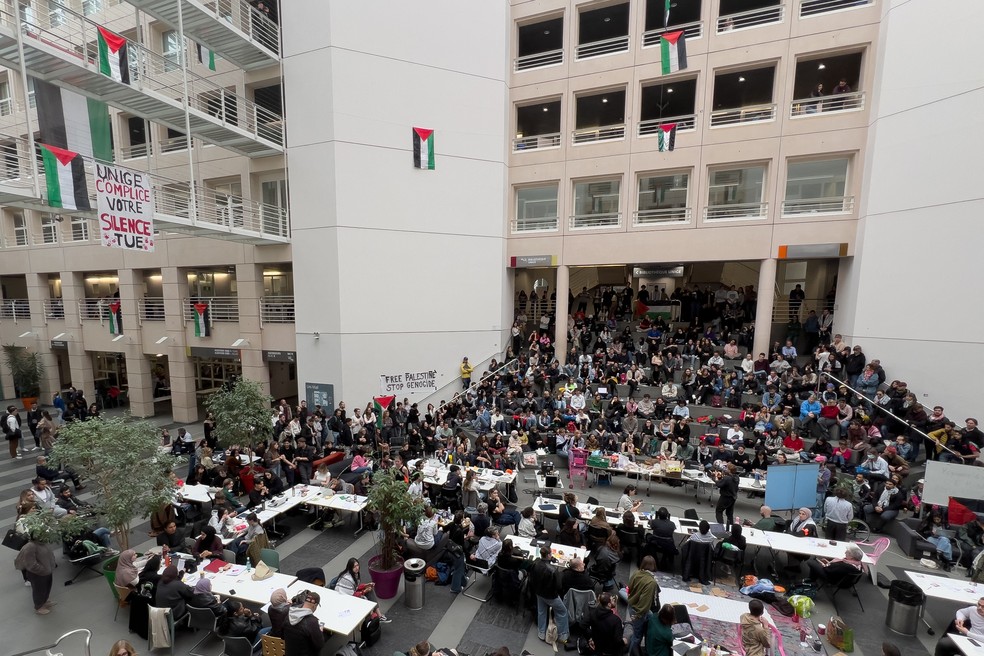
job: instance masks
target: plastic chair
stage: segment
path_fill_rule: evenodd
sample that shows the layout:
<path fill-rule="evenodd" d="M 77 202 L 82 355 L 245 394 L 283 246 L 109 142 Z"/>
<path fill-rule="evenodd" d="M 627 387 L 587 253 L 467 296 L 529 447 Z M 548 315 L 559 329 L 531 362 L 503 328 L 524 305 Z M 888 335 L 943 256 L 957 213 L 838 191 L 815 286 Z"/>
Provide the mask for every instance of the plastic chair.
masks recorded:
<path fill-rule="evenodd" d="M 872 565 L 868 567 L 871 577 L 872 583 L 877 585 L 876 572 L 877 563 L 880 557 L 889 547 L 891 543 L 890 539 L 886 537 L 879 537 L 870 543 L 866 542 L 857 542 L 858 547 L 871 547 L 874 549 L 870 552 L 865 552 L 872 561 Z"/>
<path fill-rule="evenodd" d="M 273 549 L 260 549 L 260 559 L 264 564 L 279 571 L 280 563 L 279 553 Z"/>
<path fill-rule="evenodd" d="M 169 608 L 163 609 L 151 606 L 148 609 L 148 652 L 158 648 L 158 646 L 152 644 L 152 640 L 153 632 L 150 625 L 152 618 L 156 611 L 163 610 L 166 615 L 168 624 L 170 643 L 169 647 L 171 656 L 174 656 L 175 636 L 175 632 L 176 624 L 184 620 L 190 615 L 186 615 L 178 620 L 174 619 L 173 610 Z"/>
<path fill-rule="evenodd" d="M 223 560 L 227 563 L 232 564 L 236 564 L 237 560 L 237 554 L 235 551 L 228 549 L 223 549 Z"/>
<path fill-rule="evenodd" d="M 569 476 L 571 483 L 571 488 L 574 489 L 577 477 L 582 480 L 582 489 L 586 488 L 588 484 L 588 473 L 587 462 L 589 453 L 586 449 L 573 448 L 569 450 Z"/>
<path fill-rule="evenodd" d="M 196 652 L 199 646 L 216 634 L 217 628 L 217 617 L 210 608 L 195 607 L 188 604 L 188 627 L 196 630 L 203 629 L 208 632 L 187 652 L 191 656 L 206 656 Z"/>
<path fill-rule="evenodd" d="M 253 650 L 253 645 L 248 638 L 242 637 L 223 637 L 224 647 L 224 651 L 223 656 L 252 656 Z"/>
<path fill-rule="evenodd" d="M 128 587 L 117 586 L 114 582 L 113 587 L 114 596 L 117 601 L 117 606 L 114 615 L 114 622 L 117 620 L 119 609 L 129 605 L 127 598 L 133 590 Z"/>
<path fill-rule="evenodd" d="M 469 579 L 462 591 L 466 597 L 485 603 L 490 600 L 493 592 L 493 587 L 490 583 L 489 588 L 484 597 L 480 597 L 469 593 L 469 591 L 478 580 L 480 575 L 485 578 L 489 578 L 493 568 L 492 564 L 485 568 L 471 562 L 466 562 L 466 569 L 468 573 Z"/>
<path fill-rule="evenodd" d="M 263 636 L 261 641 L 262 647 L 262 656 L 286 656 L 285 641 L 281 638 L 274 637 L 267 634 Z"/>

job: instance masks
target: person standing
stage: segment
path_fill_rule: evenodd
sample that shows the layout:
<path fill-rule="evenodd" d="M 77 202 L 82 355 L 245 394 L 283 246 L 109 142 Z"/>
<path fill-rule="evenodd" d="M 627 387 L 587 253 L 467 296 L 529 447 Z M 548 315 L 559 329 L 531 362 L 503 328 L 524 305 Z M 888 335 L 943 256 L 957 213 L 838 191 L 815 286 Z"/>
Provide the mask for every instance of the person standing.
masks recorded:
<path fill-rule="evenodd" d="M 471 383 L 471 378 L 474 367 L 469 362 L 467 357 L 464 357 L 460 366 L 460 374 L 462 382 L 462 389 L 468 389 Z"/>
<path fill-rule="evenodd" d="M 805 293 L 800 284 L 796 284 L 794 289 L 789 292 L 789 298 L 788 302 L 789 308 L 789 319 L 798 321 L 801 307 L 805 299 Z"/>
<path fill-rule="evenodd" d="M 651 619 L 648 625 L 646 640 L 646 652 L 648 656 L 670 656 L 674 655 L 673 646 L 673 637 L 672 626 L 675 621 L 675 612 L 671 604 L 666 604 L 661 607 L 655 618 Z"/>
<path fill-rule="evenodd" d="M 724 518 L 727 517 L 727 525 L 734 524 L 734 508 L 738 493 L 739 485 L 737 473 L 737 469 L 734 464 L 728 462 L 727 469 L 727 473 L 716 473 L 717 479 L 715 484 L 719 491 L 719 498 L 715 510 L 715 515 L 717 523 L 724 524 Z"/>
<path fill-rule="evenodd" d="M 633 653 L 635 647 L 641 643 L 647 625 L 652 615 L 652 608 L 658 605 L 659 586 L 656 580 L 656 563 L 653 556 L 646 556 L 641 561 L 640 568 L 633 573 L 629 581 L 628 594 L 623 590 L 619 593 L 627 602 L 629 606 L 629 618 L 632 628 L 632 634 L 629 645 L 629 653 Z"/>
<path fill-rule="evenodd" d="M 30 410 L 27 413 L 27 417 L 28 425 L 35 443 L 35 445 L 32 450 L 39 450 L 41 447 L 41 442 L 38 430 L 38 426 L 42 418 L 42 412 L 39 408 L 37 403 L 32 403 Z"/>
<path fill-rule="evenodd" d="M 6 413 L 0 422 L 0 427 L 3 431 L 8 442 L 8 446 L 11 459 L 22 459 L 21 441 L 22 439 L 21 424 L 21 420 L 15 405 L 9 405 Z"/>
<path fill-rule="evenodd" d="M 53 570 L 57 566 L 52 551 L 42 540 L 39 531 L 35 530 L 30 533 L 29 542 L 22 547 L 15 560 L 15 567 L 24 573 L 26 581 L 30 583 L 35 611 L 38 615 L 47 615 L 55 602 L 49 600 L 53 577 Z"/>
<path fill-rule="evenodd" d="M 538 636 L 540 640 L 546 640 L 549 608 L 553 610 L 558 632 L 558 640 L 562 643 L 566 643 L 569 637 L 569 619 L 566 607 L 560 597 L 562 586 L 559 571 L 550 564 L 551 555 L 550 549 L 546 547 L 540 547 L 540 557 L 533 566 L 530 575 L 531 588 L 536 596 L 537 602 Z"/>

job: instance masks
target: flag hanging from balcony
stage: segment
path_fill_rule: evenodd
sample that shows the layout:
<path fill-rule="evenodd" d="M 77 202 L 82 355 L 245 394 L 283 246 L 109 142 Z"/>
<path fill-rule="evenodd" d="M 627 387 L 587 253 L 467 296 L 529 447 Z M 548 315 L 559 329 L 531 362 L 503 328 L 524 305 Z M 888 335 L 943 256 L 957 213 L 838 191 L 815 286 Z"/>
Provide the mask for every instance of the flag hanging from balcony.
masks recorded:
<path fill-rule="evenodd" d="M 200 44 L 196 44 L 197 50 L 198 61 L 212 71 L 216 71 L 215 53 L 204 46 Z"/>
<path fill-rule="evenodd" d="M 101 73 L 123 84 L 130 84 L 129 60 L 127 54 L 128 50 L 126 38 L 99 26 L 97 29 L 98 33 L 98 43 L 99 69 Z"/>
<path fill-rule="evenodd" d="M 683 30 L 670 33 L 665 33 L 661 35 L 661 71 L 664 76 L 687 68 L 687 63 L 685 39 Z"/>
<path fill-rule="evenodd" d="M 193 304 L 194 316 L 195 337 L 206 337 L 210 336 L 209 307 L 208 303 L 197 303 Z"/>
<path fill-rule="evenodd" d="M 121 303 L 118 301 L 114 301 L 109 304 L 109 328 L 110 334 L 118 335 L 119 334 L 123 334 L 122 322 Z"/>
<path fill-rule="evenodd" d="M 77 153 L 85 157 L 109 163 L 113 162 L 113 154 L 110 117 L 106 103 L 94 100 L 33 77 L 40 135 L 40 142 Z"/>
<path fill-rule="evenodd" d="M 670 14 L 671 4 L 671 0 L 665 0 L 664 21 L 664 28 L 668 27 Z"/>
<path fill-rule="evenodd" d="M 673 124 L 659 124 L 657 132 L 657 144 L 659 152 L 666 152 L 673 151 L 675 147 L 675 139 L 677 126 L 674 122 Z"/>
<path fill-rule="evenodd" d="M 413 157 L 414 167 L 427 170 L 435 170 L 434 137 L 434 129 L 412 128 L 413 144 Z"/>
<path fill-rule="evenodd" d="M 374 405 L 374 411 L 376 415 L 376 422 L 378 430 L 382 430 L 383 426 L 383 412 L 386 411 L 396 398 L 395 396 L 392 395 L 388 396 L 379 396 L 373 397 Z"/>
<path fill-rule="evenodd" d="M 91 210 L 86 182 L 83 157 L 78 153 L 41 143 L 40 147 L 45 175 L 48 206 L 72 210 Z"/>

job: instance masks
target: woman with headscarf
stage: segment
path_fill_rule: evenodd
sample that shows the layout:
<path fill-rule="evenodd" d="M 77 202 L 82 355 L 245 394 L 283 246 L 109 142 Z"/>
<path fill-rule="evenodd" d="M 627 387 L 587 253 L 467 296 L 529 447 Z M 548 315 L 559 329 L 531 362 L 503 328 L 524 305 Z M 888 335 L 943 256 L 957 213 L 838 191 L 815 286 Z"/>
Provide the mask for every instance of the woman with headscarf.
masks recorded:
<path fill-rule="evenodd" d="M 172 608 L 172 616 L 176 621 L 184 616 L 187 612 L 186 605 L 192 598 L 194 594 L 193 589 L 182 581 L 176 566 L 170 565 L 164 569 L 157 587 L 154 605 L 159 608 Z"/>
<path fill-rule="evenodd" d="M 162 560 L 161 555 L 153 555 L 147 562 L 140 572 L 138 580 L 138 588 L 153 600 L 156 596 L 156 591 L 160 578 L 159 571 Z"/>
<path fill-rule="evenodd" d="M 815 521 L 812 517 L 812 510 L 804 507 L 799 509 L 796 519 L 793 520 L 789 527 L 790 533 L 799 537 L 817 537 L 818 533 L 817 527 Z"/>
<path fill-rule="evenodd" d="M 272 594 L 270 600 L 270 604 L 267 611 L 271 625 L 268 630 L 262 628 L 259 635 L 260 638 L 267 631 L 272 637 L 283 638 L 283 628 L 288 616 L 290 608 L 290 603 L 285 589 L 277 589 Z"/>
<path fill-rule="evenodd" d="M 192 554 L 196 559 L 213 558 L 223 558 L 223 545 L 221 540 L 218 536 L 214 527 L 210 525 L 206 525 L 203 529 L 201 534 L 192 547 Z"/>
<path fill-rule="evenodd" d="M 224 609 L 219 599 L 212 591 L 212 584 L 211 579 L 202 577 L 198 580 L 193 588 L 194 594 L 188 604 L 196 608 L 206 608 L 210 610 L 217 616 L 224 614 Z"/>
<path fill-rule="evenodd" d="M 140 575 L 135 565 L 136 553 L 133 549 L 127 549 L 121 553 L 117 562 L 115 581 L 115 585 L 122 587 L 135 587 L 138 583 Z"/>

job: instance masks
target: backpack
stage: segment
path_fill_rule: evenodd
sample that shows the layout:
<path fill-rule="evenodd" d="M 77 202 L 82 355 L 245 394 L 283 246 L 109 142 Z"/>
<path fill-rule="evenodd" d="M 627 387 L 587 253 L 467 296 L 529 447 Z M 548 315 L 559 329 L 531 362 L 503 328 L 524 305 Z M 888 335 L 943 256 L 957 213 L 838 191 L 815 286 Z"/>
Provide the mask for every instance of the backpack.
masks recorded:
<path fill-rule="evenodd" d="M 361 651 L 357 643 L 353 642 L 348 642 L 341 646 L 336 653 L 336 656 L 361 656 Z"/>
<path fill-rule="evenodd" d="M 777 598 L 771 602 L 772 607 L 781 614 L 787 617 L 791 617 L 795 614 L 795 610 L 791 604 L 785 599 L 781 598 Z"/>
<path fill-rule="evenodd" d="M 436 570 L 436 579 L 435 584 L 441 586 L 450 584 L 451 571 L 450 567 L 447 563 L 441 562 L 437 562 L 434 567 Z"/>
<path fill-rule="evenodd" d="M 381 623 L 378 614 L 373 614 L 364 621 L 361 626 L 360 633 L 362 640 L 360 647 L 370 647 L 380 640 L 381 634 Z"/>
<path fill-rule="evenodd" d="M 335 590 L 336 587 L 339 579 L 339 576 L 334 576 L 329 582 L 327 587 L 331 590 Z"/>
<path fill-rule="evenodd" d="M 14 431 L 10 427 L 8 423 L 8 419 L 10 415 L 9 414 L 3 416 L 0 420 L 0 427 L 5 435 L 14 435 Z"/>

